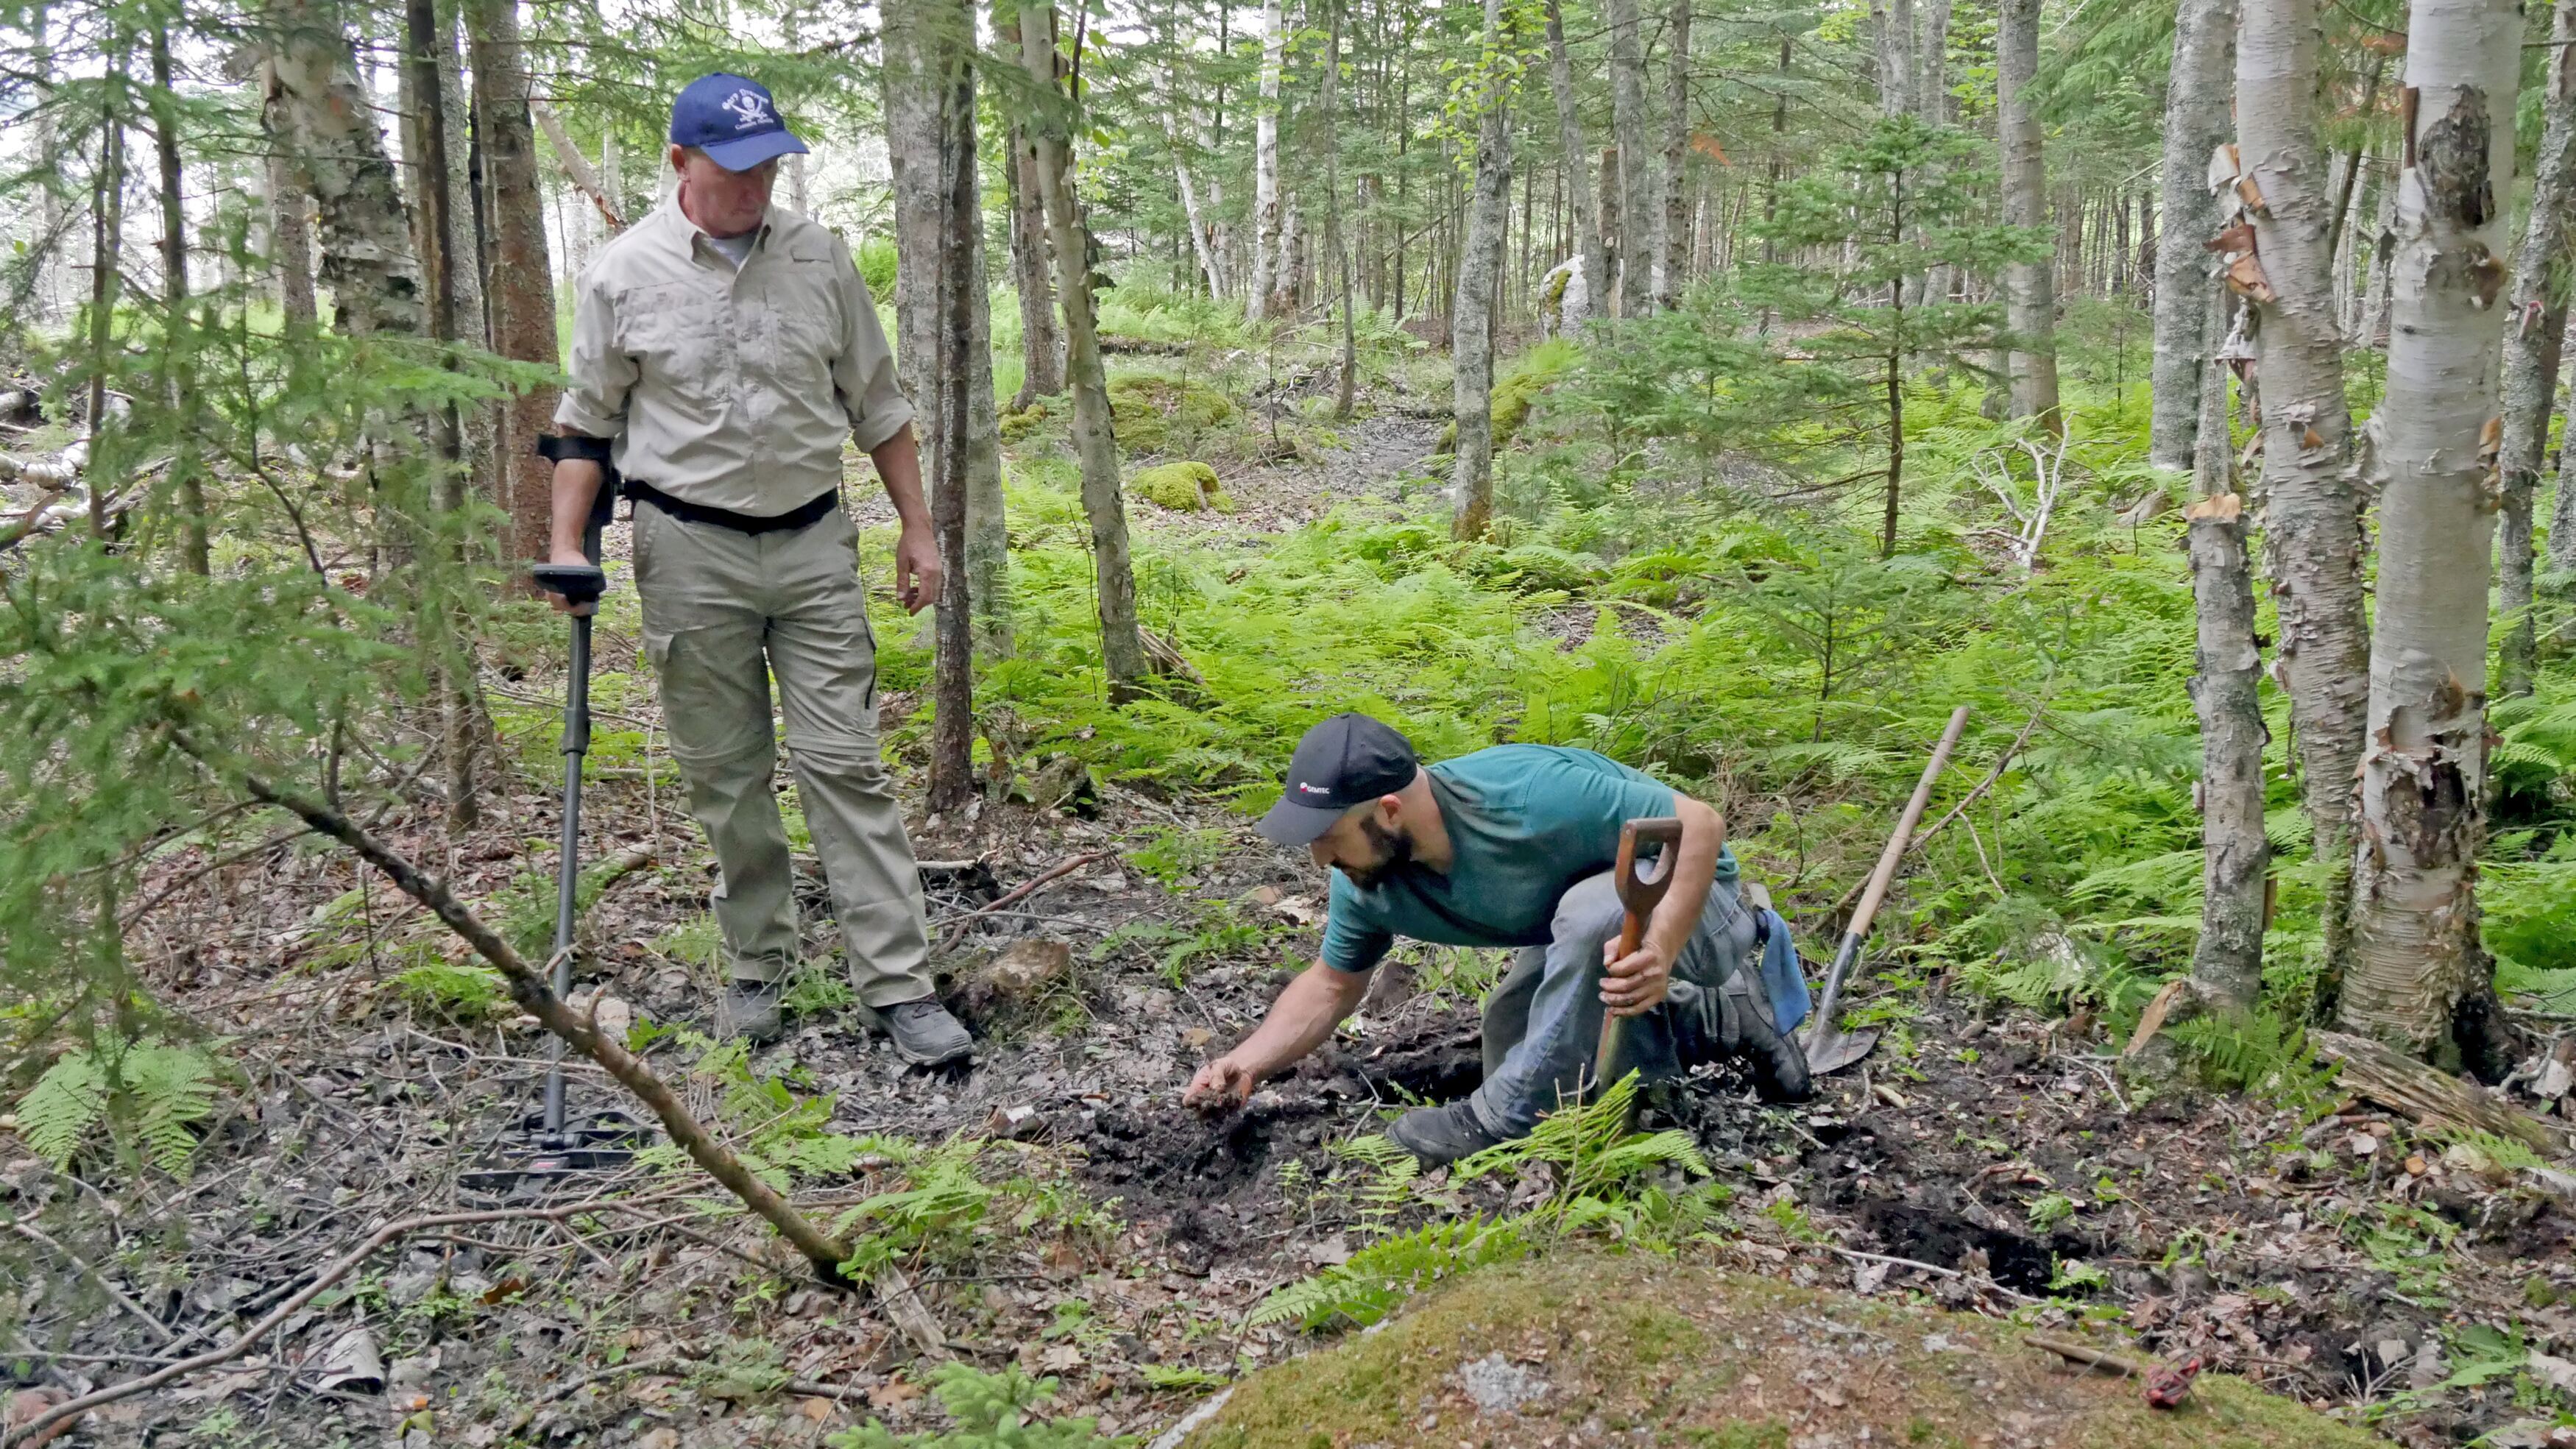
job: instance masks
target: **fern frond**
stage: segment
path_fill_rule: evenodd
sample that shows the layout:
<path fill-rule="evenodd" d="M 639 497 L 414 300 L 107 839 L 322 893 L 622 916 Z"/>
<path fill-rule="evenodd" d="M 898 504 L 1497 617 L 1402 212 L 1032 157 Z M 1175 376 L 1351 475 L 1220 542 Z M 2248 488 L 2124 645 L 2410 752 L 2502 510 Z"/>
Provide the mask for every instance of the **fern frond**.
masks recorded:
<path fill-rule="evenodd" d="M 1363 1328 L 1376 1322 L 1421 1288 L 1470 1268 L 1525 1257 L 1531 1246 L 1520 1220 L 1473 1217 L 1430 1224 L 1412 1233 L 1387 1238 L 1356 1251 L 1348 1261 L 1274 1292 L 1248 1317 L 1251 1327 L 1295 1319 L 1309 1332 L 1340 1322 Z"/>
<path fill-rule="evenodd" d="M 35 1083 L 18 1104 L 19 1134 L 33 1152 L 59 1171 L 67 1167 L 85 1135 L 106 1114 L 108 1078 L 104 1069 L 86 1049 L 75 1049 L 62 1055 Z"/>

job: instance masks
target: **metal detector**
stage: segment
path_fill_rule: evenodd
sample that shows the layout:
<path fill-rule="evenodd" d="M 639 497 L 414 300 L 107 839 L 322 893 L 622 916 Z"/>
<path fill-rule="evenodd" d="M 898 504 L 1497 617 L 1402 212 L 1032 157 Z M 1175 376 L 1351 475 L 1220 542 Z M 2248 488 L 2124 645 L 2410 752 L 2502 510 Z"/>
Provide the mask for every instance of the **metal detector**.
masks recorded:
<path fill-rule="evenodd" d="M 459 1184 L 466 1191 L 509 1196 L 540 1196 L 555 1182 L 572 1174 L 623 1168 L 650 1134 L 642 1124 L 614 1109 L 567 1119 L 563 1039 L 549 1035 L 549 1062 L 541 1111 L 523 1119 L 518 1130 L 527 1141 L 527 1155 L 513 1165 L 464 1173 Z M 550 960 L 550 989 L 559 1000 L 570 995 L 579 885 L 578 857 L 582 777 L 590 733 L 589 685 L 593 618 L 588 611 L 571 616 L 570 662 L 562 750 L 565 764 L 558 857 L 556 923 Z M 535 586 L 576 606 L 595 605 L 608 586 L 601 559 L 601 533 L 615 498 L 615 472 L 602 455 L 583 450 L 539 448 L 546 457 L 593 457 L 602 464 L 603 478 L 584 532 L 585 565 L 539 563 L 531 569 Z M 588 440 L 546 439 L 551 444 Z"/>

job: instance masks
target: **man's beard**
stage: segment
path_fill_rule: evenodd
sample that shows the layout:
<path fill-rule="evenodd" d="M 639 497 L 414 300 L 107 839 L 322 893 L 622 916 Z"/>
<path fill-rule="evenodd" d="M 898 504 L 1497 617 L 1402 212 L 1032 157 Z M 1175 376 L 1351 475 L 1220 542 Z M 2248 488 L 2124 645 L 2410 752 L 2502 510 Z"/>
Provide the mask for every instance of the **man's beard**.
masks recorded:
<path fill-rule="evenodd" d="M 1337 866 L 1354 887 L 1363 890 L 1376 889 L 1394 872 L 1413 861 L 1414 845 L 1409 833 L 1400 829 L 1390 831 L 1371 818 L 1364 817 L 1358 824 L 1377 855 L 1372 863 L 1361 868 L 1344 862 Z"/>

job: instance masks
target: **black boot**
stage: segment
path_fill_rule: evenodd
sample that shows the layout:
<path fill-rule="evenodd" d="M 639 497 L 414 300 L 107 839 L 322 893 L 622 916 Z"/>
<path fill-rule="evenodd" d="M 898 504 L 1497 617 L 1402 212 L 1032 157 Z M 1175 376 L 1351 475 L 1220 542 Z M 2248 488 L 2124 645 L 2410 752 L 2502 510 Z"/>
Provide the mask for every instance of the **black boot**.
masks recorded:
<path fill-rule="evenodd" d="M 1768 1103 L 1804 1102 L 1812 1093 L 1811 1075 L 1802 1049 L 1794 1037 L 1777 1030 L 1765 1005 L 1751 994 L 1761 988 L 1740 971 L 1718 986 L 1700 986 L 1694 1001 L 1676 1004 L 1677 1046 L 1685 1066 L 1739 1058 L 1746 1060 L 1758 1096 Z"/>

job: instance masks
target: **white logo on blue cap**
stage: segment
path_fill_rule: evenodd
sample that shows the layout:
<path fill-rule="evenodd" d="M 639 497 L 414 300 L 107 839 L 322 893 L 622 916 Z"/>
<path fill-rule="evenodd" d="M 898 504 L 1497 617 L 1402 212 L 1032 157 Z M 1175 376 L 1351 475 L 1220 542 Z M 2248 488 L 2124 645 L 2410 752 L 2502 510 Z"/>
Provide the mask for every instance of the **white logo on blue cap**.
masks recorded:
<path fill-rule="evenodd" d="M 749 130 L 762 125 L 775 124 L 776 119 L 764 97 L 750 89 L 738 89 L 722 103 L 722 108 L 736 116 L 736 130 Z"/>

